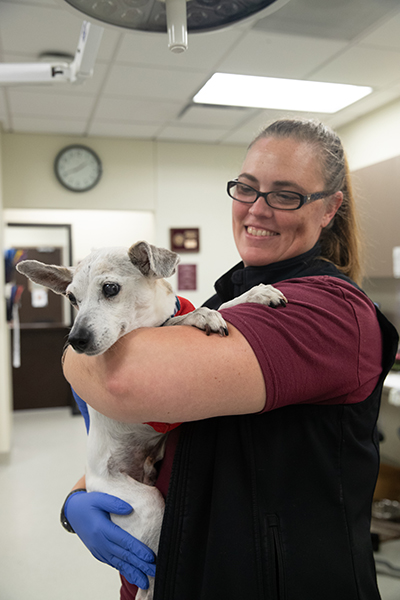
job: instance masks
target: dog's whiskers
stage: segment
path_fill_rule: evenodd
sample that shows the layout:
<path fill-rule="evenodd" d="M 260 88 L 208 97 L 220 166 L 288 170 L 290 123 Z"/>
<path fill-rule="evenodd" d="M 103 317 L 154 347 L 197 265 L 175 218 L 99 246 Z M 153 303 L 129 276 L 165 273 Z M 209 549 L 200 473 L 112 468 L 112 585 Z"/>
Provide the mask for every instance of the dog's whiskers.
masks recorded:
<path fill-rule="evenodd" d="M 61 361 L 62 367 L 64 364 L 66 352 L 68 348 L 70 345 L 68 338 L 67 338 L 64 344 L 62 352 Z"/>

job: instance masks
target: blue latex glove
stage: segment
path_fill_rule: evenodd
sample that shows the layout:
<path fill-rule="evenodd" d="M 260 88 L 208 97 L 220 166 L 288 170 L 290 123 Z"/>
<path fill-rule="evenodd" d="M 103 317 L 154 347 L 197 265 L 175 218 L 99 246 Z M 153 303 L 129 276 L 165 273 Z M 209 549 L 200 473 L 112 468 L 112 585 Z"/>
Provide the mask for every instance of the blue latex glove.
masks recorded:
<path fill-rule="evenodd" d="M 81 413 L 84 418 L 85 423 L 87 432 L 88 434 L 90 427 L 90 419 L 86 402 L 78 396 L 78 394 L 74 391 L 72 387 L 71 386 L 71 390 L 76 403 Z"/>
<path fill-rule="evenodd" d="M 155 556 L 152 550 L 112 522 L 109 513 L 124 515 L 131 513 L 133 509 L 129 504 L 114 496 L 98 492 L 87 492 L 81 491 L 73 494 L 67 499 L 64 508 L 64 512 L 67 519 L 76 533 L 91 552 L 95 558 L 115 568 L 131 583 L 143 589 L 148 589 L 149 583 L 147 575 L 155 577 Z"/>

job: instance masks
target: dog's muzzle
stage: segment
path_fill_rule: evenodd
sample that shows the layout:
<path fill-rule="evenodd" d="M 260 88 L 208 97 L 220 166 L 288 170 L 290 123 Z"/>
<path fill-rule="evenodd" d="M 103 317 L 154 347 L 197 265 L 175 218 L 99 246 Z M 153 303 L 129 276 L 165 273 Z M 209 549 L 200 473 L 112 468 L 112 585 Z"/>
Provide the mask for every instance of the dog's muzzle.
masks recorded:
<path fill-rule="evenodd" d="M 81 327 L 75 331 L 71 331 L 68 340 L 69 344 L 73 347 L 76 352 L 80 353 L 84 353 L 88 351 L 93 343 L 93 335 L 89 329 Z"/>

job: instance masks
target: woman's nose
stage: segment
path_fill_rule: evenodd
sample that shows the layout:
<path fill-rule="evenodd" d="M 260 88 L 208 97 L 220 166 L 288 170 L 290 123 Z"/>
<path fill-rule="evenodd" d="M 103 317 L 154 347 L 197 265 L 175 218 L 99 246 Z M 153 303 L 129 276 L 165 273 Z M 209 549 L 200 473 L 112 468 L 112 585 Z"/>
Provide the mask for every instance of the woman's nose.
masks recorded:
<path fill-rule="evenodd" d="M 251 206 L 248 212 L 254 215 L 266 217 L 272 217 L 274 213 L 273 209 L 269 206 L 263 197 L 259 197 Z"/>

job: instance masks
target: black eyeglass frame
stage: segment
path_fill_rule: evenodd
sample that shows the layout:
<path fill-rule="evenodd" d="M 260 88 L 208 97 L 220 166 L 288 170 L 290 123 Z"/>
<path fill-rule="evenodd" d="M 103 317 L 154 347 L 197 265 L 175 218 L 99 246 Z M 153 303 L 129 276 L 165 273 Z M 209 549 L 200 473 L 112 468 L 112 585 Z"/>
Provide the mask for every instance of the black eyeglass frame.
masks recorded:
<path fill-rule="evenodd" d="M 241 182 L 237 179 L 228 181 L 227 186 L 227 194 L 234 200 L 246 204 L 253 204 L 261 197 L 263 197 L 267 205 L 274 209 L 279 210 L 292 211 L 300 209 L 303 205 L 331 195 L 336 192 L 318 192 L 306 195 L 303 195 L 297 192 L 286 190 L 274 190 L 269 192 L 263 193 L 248 185 Z M 297 195 L 299 199 L 299 205 L 295 208 L 285 208 L 273 206 L 268 202 L 268 195 L 275 193 L 286 193 Z M 252 190 L 256 193 L 256 198 L 252 201 L 239 200 L 231 195 L 230 190 L 232 187 L 237 185 L 238 183 L 243 185 Z"/>

